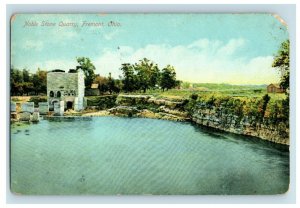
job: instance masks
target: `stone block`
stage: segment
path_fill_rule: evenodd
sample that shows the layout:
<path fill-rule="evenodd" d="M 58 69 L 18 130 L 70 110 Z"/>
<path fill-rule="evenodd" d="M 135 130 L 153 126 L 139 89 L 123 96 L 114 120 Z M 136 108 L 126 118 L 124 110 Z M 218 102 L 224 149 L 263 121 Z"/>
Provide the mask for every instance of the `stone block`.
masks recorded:
<path fill-rule="evenodd" d="M 34 112 L 32 115 L 31 121 L 34 122 L 38 122 L 39 120 L 39 112 Z"/>
<path fill-rule="evenodd" d="M 39 113 L 42 115 L 47 115 L 49 111 L 49 106 L 48 102 L 39 102 Z"/>
<path fill-rule="evenodd" d="M 24 102 L 26 103 L 22 103 L 21 106 L 21 112 L 26 112 L 33 113 L 34 111 L 34 102 Z"/>
<path fill-rule="evenodd" d="M 60 101 L 56 103 L 54 103 L 54 115 L 56 115 L 63 116 L 64 112 L 64 101 Z"/>
<path fill-rule="evenodd" d="M 16 112 L 16 103 L 15 102 L 11 102 L 10 106 L 11 112 Z"/>
<path fill-rule="evenodd" d="M 20 116 L 19 119 L 21 121 L 30 121 L 31 113 L 27 112 L 22 112 L 18 115 Z"/>

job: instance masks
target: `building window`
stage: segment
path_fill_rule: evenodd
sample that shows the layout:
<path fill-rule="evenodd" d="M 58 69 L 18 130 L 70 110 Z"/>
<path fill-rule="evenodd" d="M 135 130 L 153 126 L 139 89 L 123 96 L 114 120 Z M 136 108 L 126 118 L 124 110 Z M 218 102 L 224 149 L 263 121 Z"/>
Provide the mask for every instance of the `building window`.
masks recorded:
<path fill-rule="evenodd" d="M 50 91 L 50 97 L 54 97 L 54 92 L 52 91 Z"/>
<path fill-rule="evenodd" d="M 57 97 L 61 97 L 61 92 L 59 90 L 57 93 Z"/>

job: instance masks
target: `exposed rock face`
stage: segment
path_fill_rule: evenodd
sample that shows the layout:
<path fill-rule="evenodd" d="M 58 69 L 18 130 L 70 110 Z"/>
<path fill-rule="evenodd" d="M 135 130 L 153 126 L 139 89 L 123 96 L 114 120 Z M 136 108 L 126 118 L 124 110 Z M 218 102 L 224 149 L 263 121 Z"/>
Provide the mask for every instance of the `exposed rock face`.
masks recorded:
<path fill-rule="evenodd" d="M 116 105 L 122 105 L 118 107 L 111 109 L 110 112 L 116 115 L 125 115 L 163 119 L 181 121 L 190 119 L 197 124 L 233 133 L 252 136 L 277 143 L 289 145 L 289 128 L 287 124 L 281 123 L 272 124 L 267 120 L 258 121 L 256 117 L 249 117 L 245 115 L 236 115 L 230 111 L 227 107 L 221 105 L 218 107 L 212 105 L 204 102 L 196 102 L 189 114 L 185 108 L 188 100 L 172 100 L 157 98 L 147 95 L 119 95 L 116 101 Z"/>
<path fill-rule="evenodd" d="M 131 106 L 133 106 L 139 104 L 147 104 L 149 99 L 151 98 L 151 96 L 145 95 L 119 95 L 116 100 L 116 105 Z"/>
<path fill-rule="evenodd" d="M 163 99 L 154 98 L 153 96 L 145 95 L 120 95 L 117 98 L 116 105 L 120 105 L 109 110 L 112 114 L 117 115 L 124 115 L 140 117 L 144 117 L 161 119 L 179 121 L 183 121 L 188 120 L 188 114 L 181 109 L 183 109 L 184 101 L 174 101 Z"/>
<path fill-rule="evenodd" d="M 116 115 L 117 114 L 123 115 L 127 115 L 131 117 L 132 116 L 138 112 L 140 111 L 135 107 L 125 106 L 117 106 L 117 107 L 109 109 L 108 111 L 112 114 Z"/>
<path fill-rule="evenodd" d="M 252 136 L 277 143 L 289 145 L 289 128 L 288 123 L 280 122 L 276 123 L 272 122 L 266 118 L 261 119 L 251 116 L 243 115 L 243 113 L 234 111 L 229 107 L 221 103 L 217 106 L 209 103 L 192 98 L 188 100 L 184 99 L 176 99 L 158 98 L 148 95 L 114 95 L 112 96 L 103 96 L 93 100 L 88 100 L 88 105 L 90 110 L 99 110 L 101 111 L 84 113 L 82 116 L 104 116 L 111 115 L 131 117 L 143 117 L 179 121 L 184 121 L 191 120 L 197 124 L 233 133 Z M 26 114 L 22 118 L 27 119 Z"/>
<path fill-rule="evenodd" d="M 251 118 L 247 116 L 238 116 L 231 113 L 227 113 L 226 108 L 222 107 L 217 107 L 209 105 L 205 103 L 198 103 L 194 108 L 191 117 L 192 121 L 198 124 L 209 127 L 234 133 L 258 137 L 262 139 L 282 144 L 289 144 L 289 128 L 284 123 L 280 123 L 275 125 L 271 124 L 266 120 L 260 122 L 254 117 Z"/>
<path fill-rule="evenodd" d="M 148 95 L 120 95 L 117 97 L 116 104 L 119 105 L 129 106 L 140 105 L 151 105 L 156 107 L 163 106 L 170 109 L 179 109 L 183 107 L 186 101 L 187 100 L 181 99 L 183 100 L 171 100 L 159 98 L 156 98 L 152 96 Z"/>

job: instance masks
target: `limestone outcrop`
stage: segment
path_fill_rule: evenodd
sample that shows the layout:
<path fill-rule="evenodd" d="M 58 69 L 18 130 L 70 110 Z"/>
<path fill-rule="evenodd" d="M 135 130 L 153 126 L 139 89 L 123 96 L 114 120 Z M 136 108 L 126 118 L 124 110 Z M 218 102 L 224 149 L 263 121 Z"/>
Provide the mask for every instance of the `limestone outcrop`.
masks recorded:
<path fill-rule="evenodd" d="M 232 113 L 228 113 L 227 109 L 224 107 L 217 107 L 210 105 L 206 103 L 197 103 L 193 109 L 191 116 L 191 120 L 197 124 L 221 130 L 228 132 L 239 134 L 252 136 L 262 138 L 260 139 L 271 141 L 276 143 L 285 144 L 289 145 L 289 130 L 288 126 L 284 123 L 270 124 L 267 119 L 259 121 L 254 117 L 250 117 L 246 115 L 239 116 Z"/>

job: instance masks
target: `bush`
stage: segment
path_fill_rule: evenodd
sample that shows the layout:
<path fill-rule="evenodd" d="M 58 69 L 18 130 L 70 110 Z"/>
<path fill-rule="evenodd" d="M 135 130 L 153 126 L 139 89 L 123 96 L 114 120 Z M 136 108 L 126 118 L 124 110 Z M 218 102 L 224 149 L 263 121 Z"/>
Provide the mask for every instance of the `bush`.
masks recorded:
<path fill-rule="evenodd" d="M 214 105 L 216 100 L 218 100 L 213 96 L 212 96 L 208 99 L 207 103 L 209 106 L 213 106 Z"/>
<path fill-rule="evenodd" d="M 29 102 L 34 102 L 34 106 L 37 107 L 38 107 L 38 103 L 41 102 L 47 102 L 47 98 L 46 97 L 34 96 L 35 97 L 31 97 L 29 100 Z"/>
<path fill-rule="evenodd" d="M 190 98 L 194 100 L 197 100 L 198 98 L 198 94 L 192 93 L 194 94 L 190 95 Z"/>
<path fill-rule="evenodd" d="M 118 96 L 114 95 L 107 95 L 109 96 L 104 96 L 88 97 L 87 100 L 87 106 L 96 106 L 100 109 L 102 110 L 114 107 L 115 106 L 116 98 Z"/>
<path fill-rule="evenodd" d="M 21 100 L 20 99 L 16 97 L 15 97 L 11 99 L 13 102 L 17 102 Z"/>

